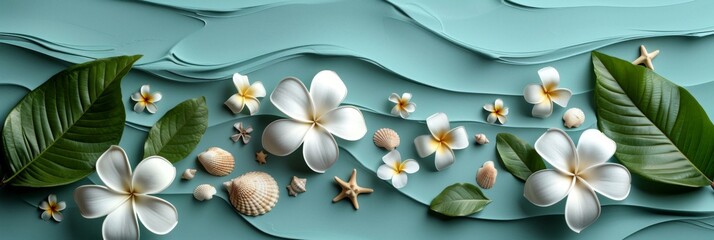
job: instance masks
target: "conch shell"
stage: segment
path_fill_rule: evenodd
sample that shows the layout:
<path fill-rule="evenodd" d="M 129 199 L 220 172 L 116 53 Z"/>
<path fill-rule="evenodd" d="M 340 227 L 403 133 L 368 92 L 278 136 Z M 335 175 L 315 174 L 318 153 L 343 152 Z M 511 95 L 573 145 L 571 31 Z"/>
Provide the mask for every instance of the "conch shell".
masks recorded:
<path fill-rule="evenodd" d="M 228 191 L 231 203 L 237 211 L 243 214 L 251 216 L 256 216 L 264 214 L 271 210 L 277 203 L 279 196 L 279 191 L 277 183 L 270 175 L 264 172 L 255 171 L 244 174 L 223 184 Z"/>
<path fill-rule="evenodd" d="M 304 178 L 298 178 L 297 176 L 293 176 L 291 181 L 289 185 L 287 186 L 288 194 L 291 196 L 296 196 L 299 194 L 297 193 L 302 193 L 306 191 L 306 179 Z"/>
<path fill-rule="evenodd" d="M 190 180 L 194 178 L 197 171 L 196 169 L 186 169 L 183 173 L 181 177 L 181 178 L 186 180 Z"/>
<path fill-rule="evenodd" d="M 493 161 L 488 161 L 484 163 L 482 167 L 478 169 L 477 176 L 476 180 L 479 186 L 485 189 L 489 189 L 493 187 L 496 181 L 497 171 L 497 169 L 495 169 Z"/>
<path fill-rule="evenodd" d="M 480 145 L 486 144 L 489 143 L 489 139 L 487 138 L 485 134 L 481 133 L 475 135 L 475 142 Z"/>
<path fill-rule="evenodd" d="M 565 112 L 563 116 L 564 126 L 568 128 L 573 128 L 578 127 L 584 122 L 585 118 L 584 112 L 581 109 L 577 108 L 570 108 Z"/>
<path fill-rule="evenodd" d="M 233 171 L 235 164 L 234 158 L 231 153 L 217 147 L 212 147 L 207 150 L 203 152 L 198 155 L 198 160 L 209 173 L 216 176 L 225 176 L 229 174 Z"/>
<path fill-rule="evenodd" d="M 201 184 L 196 187 L 193 194 L 194 198 L 200 201 L 208 200 L 212 199 L 213 195 L 215 195 L 217 191 L 216 191 L 215 187 L 212 186 L 208 184 Z"/>
<path fill-rule="evenodd" d="M 376 146 L 384 148 L 390 151 L 394 149 L 400 145 L 400 140 L 399 136 L 394 130 L 387 128 L 383 128 L 376 131 L 373 136 L 373 140 Z"/>

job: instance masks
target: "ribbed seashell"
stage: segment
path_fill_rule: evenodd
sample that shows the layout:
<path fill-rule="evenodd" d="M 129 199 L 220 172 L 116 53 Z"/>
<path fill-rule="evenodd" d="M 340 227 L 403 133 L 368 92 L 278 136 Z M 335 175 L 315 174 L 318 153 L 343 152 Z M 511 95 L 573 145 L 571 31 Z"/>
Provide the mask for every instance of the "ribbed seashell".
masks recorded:
<path fill-rule="evenodd" d="M 194 198 L 200 201 L 209 200 L 217 193 L 216 189 L 212 185 L 206 184 L 201 184 L 196 187 L 193 194 Z"/>
<path fill-rule="evenodd" d="M 482 167 L 478 169 L 477 176 L 476 180 L 479 186 L 485 189 L 489 189 L 493 187 L 496 181 L 497 173 L 497 169 L 495 169 L 493 161 L 488 161 L 484 163 Z"/>
<path fill-rule="evenodd" d="M 306 191 L 306 179 L 304 178 L 298 178 L 297 176 L 293 176 L 291 181 L 289 185 L 287 186 L 288 194 L 291 196 L 296 196 L 299 194 L 297 193 L 302 193 Z"/>
<path fill-rule="evenodd" d="M 565 112 L 563 116 L 564 126 L 568 128 L 571 128 L 578 127 L 584 122 L 585 118 L 584 112 L 581 109 L 577 108 L 570 108 Z"/>
<path fill-rule="evenodd" d="M 400 145 L 400 140 L 399 136 L 394 130 L 387 128 L 383 128 L 376 131 L 373 136 L 373 140 L 376 146 L 384 148 L 390 151 L 394 149 Z"/>
<path fill-rule="evenodd" d="M 190 180 L 194 178 L 197 171 L 196 169 L 186 169 L 183 173 L 181 177 L 181 178 L 186 180 Z"/>
<path fill-rule="evenodd" d="M 485 134 L 481 133 L 475 135 L 475 142 L 480 145 L 486 144 L 489 143 L 489 139 L 487 138 Z"/>
<path fill-rule="evenodd" d="M 264 214 L 271 210 L 277 203 L 279 196 L 279 191 L 277 183 L 270 175 L 264 172 L 253 171 L 244 174 L 230 181 L 224 183 L 224 185 L 228 191 L 231 203 L 237 211 L 243 214 L 251 216 L 255 216 Z"/>
<path fill-rule="evenodd" d="M 199 154 L 198 157 L 199 162 L 202 164 L 206 171 L 213 175 L 218 176 L 225 176 L 229 174 L 233 171 L 235 165 L 235 161 L 233 155 L 229 152 L 217 147 L 212 147 L 207 150 Z"/>

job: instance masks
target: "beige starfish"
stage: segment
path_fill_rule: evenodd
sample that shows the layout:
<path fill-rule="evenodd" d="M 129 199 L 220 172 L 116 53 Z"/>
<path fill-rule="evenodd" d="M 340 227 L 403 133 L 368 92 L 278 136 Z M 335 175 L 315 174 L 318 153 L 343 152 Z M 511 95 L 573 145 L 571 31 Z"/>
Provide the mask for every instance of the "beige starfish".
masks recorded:
<path fill-rule="evenodd" d="M 352 174 L 348 183 L 342 180 L 336 176 L 334 177 L 335 179 L 342 189 L 341 193 L 340 193 L 333 199 L 333 203 L 341 200 L 345 198 L 349 198 L 355 210 L 359 210 L 359 205 L 357 199 L 357 195 L 364 193 L 372 193 L 374 189 L 368 188 L 363 188 L 357 185 L 356 178 L 356 169 L 353 169 Z"/>
<path fill-rule="evenodd" d="M 262 150 L 258 152 L 256 152 L 256 161 L 261 165 L 265 164 L 267 163 L 267 159 L 268 155 Z"/>
<path fill-rule="evenodd" d="M 632 64 L 637 65 L 643 64 L 648 68 L 649 68 L 654 71 L 654 65 L 653 67 L 652 60 L 659 54 L 660 50 L 655 50 L 654 52 L 648 53 L 648 52 L 644 45 L 641 45 L 640 48 L 641 55 L 637 59 L 632 62 Z"/>

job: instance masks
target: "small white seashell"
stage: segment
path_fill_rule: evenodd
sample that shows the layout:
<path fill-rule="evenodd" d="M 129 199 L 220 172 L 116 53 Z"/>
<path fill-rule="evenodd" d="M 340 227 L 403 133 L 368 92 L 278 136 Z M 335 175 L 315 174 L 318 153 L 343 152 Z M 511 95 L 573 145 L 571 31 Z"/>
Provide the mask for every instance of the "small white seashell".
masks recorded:
<path fill-rule="evenodd" d="M 234 158 L 231 153 L 217 147 L 212 147 L 207 150 L 203 152 L 198 155 L 198 160 L 209 173 L 216 176 L 225 176 L 229 174 L 233 171 L 235 164 Z"/>
<path fill-rule="evenodd" d="M 493 161 L 488 161 L 484 163 L 482 167 L 478 169 L 477 176 L 476 180 L 479 186 L 485 189 L 489 189 L 492 188 L 496 181 L 497 171 L 497 169 L 495 169 Z"/>
<path fill-rule="evenodd" d="M 264 214 L 271 210 L 277 203 L 279 196 L 279 190 L 276 182 L 272 176 L 264 172 L 253 171 L 244 174 L 223 184 L 228 191 L 231 203 L 237 211 L 243 214 L 251 216 L 255 216 Z"/>
<path fill-rule="evenodd" d="M 390 151 L 394 149 L 400 145 L 400 140 L 399 136 L 394 130 L 387 128 L 383 128 L 376 131 L 373 136 L 373 140 L 376 146 L 384 148 Z"/>
<path fill-rule="evenodd" d="M 186 180 L 190 180 L 194 178 L 197 171 L 196 169 L 186 169 L 183 173 L 181 177 L 181 178 Z"/>
<path fill-rule="evenodd" d="M 486 144 L 489 143 L 489 139 L 487 138 L 485 134 L 481 133 L 475 135 L 475 142 L 480 145 Z"/>
<path fill-rule="evenodd" d="M 297 193 L 302 193 L 306 191 L 306 179 L 304 178 L 298 178 L 297 176 L 293 176 L 291 181 L 289 185 L 287 187 L 289 196 L 296 196 L 299 194 Z"/>
<path fill-rule="evenodd" d="M 200 201 L 208 200 L 212 199 L 213 195 L 215 195 L 217 191 L 216 191 L 215 187 L 212 186 L 208 184 L 201 184 L 196 187 L 193 194 L 194 198 Z"/>
<path fill-rule="evenodd" d="M 577 108 L 570 108 L 565 112 L 563 116 L 564 126 L 568 128 L 571 128 L 578 127 L 584 122 L 585 118 L 584 112 L 581 109 Z"/>

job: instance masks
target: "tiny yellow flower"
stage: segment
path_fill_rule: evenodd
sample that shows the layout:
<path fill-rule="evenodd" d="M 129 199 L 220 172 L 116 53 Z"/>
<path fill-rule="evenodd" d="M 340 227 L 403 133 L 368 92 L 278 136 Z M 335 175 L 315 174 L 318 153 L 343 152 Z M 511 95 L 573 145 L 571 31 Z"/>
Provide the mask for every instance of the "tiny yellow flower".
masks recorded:
<path fill-rule="evenodd" d="M 159 91 L 153 94 L 150 93 L 150 85 L 142 85 L 140 92 L 134 93 L 131 97 L 133 101 L 136 101 L 136 104 L 134 106 L 134 111 L 139 113 L 144 111 L 145 108 L 149 113 L 156 113 L 158 109 L 155 103 L 160 101 L 162 99 L 162 95 Z"/>
<path fill-rule="evenodd" d="M 508 108 L 504 106 L 503 101 L 500 99 L 496 99 L 494 104 L 485 104 L 483 107 L 485 110 L 490 112 L 490 113 L 487 118 L 487 122 L 491 123 L 492 124 L 496 122 L 497 121 L 502 124 L 505 124 L 507 120 L 506 116 L 507 116 L 509 112 Z"/>
<path fill-rule="evenodd" d="M 63 214 L 60 212 L 66 208 L 66 205 L 64 201 L 58 202 L 55 194 L 50 194 L 48 197 L 48 201 L 43 201 L 39 207 L 43 212 L 40 217 L 47 222 L 51 218 L 60 223 L 63 219 Z"/>

